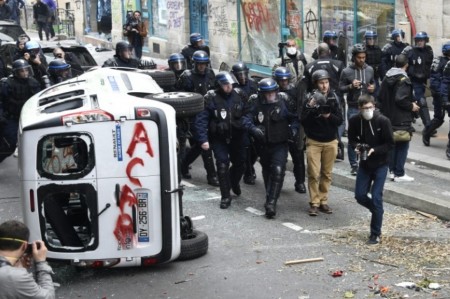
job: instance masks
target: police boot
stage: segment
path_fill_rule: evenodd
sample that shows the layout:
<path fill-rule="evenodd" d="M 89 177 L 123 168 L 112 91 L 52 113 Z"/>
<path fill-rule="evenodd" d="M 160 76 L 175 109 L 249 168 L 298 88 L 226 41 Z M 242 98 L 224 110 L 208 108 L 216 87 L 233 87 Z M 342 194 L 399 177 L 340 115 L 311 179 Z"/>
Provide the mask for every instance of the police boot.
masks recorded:
<path fill-rule="evenodd" d="M 272 172 L 268 184 L 268 189 L 266 193 L 267 194 L 265 208 L 266 211 L 265 216 L 268 218 L 273 218 L 276 214 L 276 204 L 280 194 L 283 185 L 284 173 L 284 169 L 280 166 L 271 167 Z"/>
<path fill-rule="evenodd" d="M 246 149 L 246 156 L 244 177 L 243 180 L 245 184 L 251 185 L 255 185 L 256 174 L 255 172 L 253 158 L 254 153 L 253 152 L 252 148 L 248 147 Z"/>
<path fill-rule="evenodd" d="M 421 98 L 419 102 L 420 106 L 419 115 L 421 119 L 424 126 L 424 128 L 428 128 L 430 125 L 431 120 L 430 119 L 430 115 L 428 106 L 425 98 Z"/>
<path fill-rule="evenodd" d="M 291 151 L 290 153 L 292 158 L 293 166 L 293 171 L 295 179 L 295 182 L 294 187 L 296 192 L 301 193 L 306 193 L 306 188 L 304 183 L 305 181 L 305 171 L 304 154 L 302 150 L 297 150 L 293 152 Z"/>
<path fill-rule="evenodd" d="M 433 120 L 431 120 L 429 126 L 424 129 L 422 133 L 422 140 L 425 146 L 429 146 L 430 144 L 430 139 L 434 131 L 442 125 L 444 121 L 439 119 L 433 118 Z"/>
<path fill-rule="evenodd" d="M 447 145 L 446 153 L 447 159 L 449 159 L 450 161 L 450 139 Z"/>
<path fill-rule="evenodd" d="M 207 180 L 208 184 L 216 187 L 219 186 L 219 182 L 217 176 L 216 169 L 215 171 L 214 161 L 212 155 L 212 150 L 202 150 L 202 153 L 201 153 L 204 164 L 205 169 L 207 173 Z"/>
<path fill-rule="evenodd" d="M 228 165 L 224 163 L 220 163 L 218 166 L 218 179 L 220 188 L 221 196 L 220 208 L 222 209 L 226 209 L 230 206 L 231 202 L 231 198 L 230 191 L 231 187 L 230 180 L 230 176 L 229 167 Z"/>
<path fill-rule="evenodd" d="M 230 168 L 230 174 L 231 188 L 234 194 L 238 195 L 237 196 L 241 195 L 240 181 L 243 175 L 245 168 L 244 164 L 238 165 L 233 164 Z"/>

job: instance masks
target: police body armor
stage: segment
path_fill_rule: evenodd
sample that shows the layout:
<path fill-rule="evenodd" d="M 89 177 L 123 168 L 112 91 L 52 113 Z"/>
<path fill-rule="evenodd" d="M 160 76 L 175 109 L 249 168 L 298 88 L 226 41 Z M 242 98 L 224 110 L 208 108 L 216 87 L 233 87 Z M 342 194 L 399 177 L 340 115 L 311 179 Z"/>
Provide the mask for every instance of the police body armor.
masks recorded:
<path fill-rule="evenodd" d="M 408 67 L 408 75 L 412 80 L 416 79 L 416 80 L 425 82 L 430 76 L 430 67 L 428 67 L 432 64 L 433 58 L 433 52 L 430 46 L 426 45 L 424 48 L 414 47 L 408 46 L 404 51 L 408 57 L 410 63 Z"/>
<path fill-rule="evenodd" d="M 430 88 L 432 92 L 439 96 L 441 89 L 442 80 L 444 68 L 450 59 L 446 56 L 439 56 L 434 59 L 432 64 L 431 67 L 430 84 Z"/>
<path fill-rule="evenodd" d="M 181 84 L 183 86 L 179 86 L 182 90 L 194 92 L 204 95 L 208 92 L 208 90 L 214 89 L 215 85 L 215 76 L 213 72 L 209 69 L 207 69 L 205 74 L 198 74 L 190 70 L 185 70 L 180 78 Z"/>
<path fill-rule="evenodd" d="M 3 107 L 6 118 L 11 119 L 19 119 L 22 108 L 26 101 L 35 94 L 40 91 L 40 85 L 38 81 L 32 77 L 24 79 L 19 79 L 15 77 L 9 77 L 4 84 L 6 84 L 6 94 L 5 98 L 3 102 Z"/>
<path fill-rule="evenodd" d="M 127 61 L 125 61 L 121 59 L 116 55 L 114 55 L 113 58 L 111 58 L 106 61 L 105 62 L 103 66 L 106 67 L 120 67 L 137 68 L 135 69 L 139 68 L 139 61 L 136 59 L 132 58 Z"/>
<path fill-rule="evenodd" d="M 395 66 L 395 61 L 397 56 L 401 54 L 403 51 L 408 45 L 407 43 L 390 42 L 385 45 L 382 49 L 383 54 L 388 59 L 384 62 L 387 64 L 383 67 L 385 67 L 384 72 L 386 72 L 391 68 Z"/>
<path fill-rule="evenodd" d="M 380 78 L 379 67 L 381 63 L 382 52 L 380 47 L 376 45 L 366 45 L 366 63 L 373 68 L 374 72 L 374 76 L 376 80 Z"/>
<path fill-rule="evenodd" d="M 284 93 L 288 96 L 286 100 L 286 106 L 289 112 L 296 115 L 297 113 L 298 106 L 297 99 L 297 90 L 294 84 L 290 83 L 286 89 L 280 89 L 280 91 Z"/>
<path fill-rule="evenodd" d="M 256 97 L 256 102 L 254 118 L 254 124 L 264 132 L 266 143 L 280 143 L 287 142 L 289 138 L 289 134 L 290 130 L 289 126 L 289 122 L 285 115 L 283 115 L 283 110 L 287 109 L 286 104 L 288 100 L 288 95 L 280 91 L 277 95 L 277 102 L 268 104 L 262 96 L 258 95 L 254 95 L 250 98 Z"/>
<path fill-rule="evenodd" d="M 210 90 L 205 97 L 207 102 L 212 101 L 215 108 L 213 117 L 209 123 L 209 135 L 212 139 L 216 138 L 220 138 L 228 140 L 231 140 L 234 133 L 242 130 L 241 118 L 244 112 L 244 104 L 240 95 L 233 90 L 228 99 L 221 93 L 214 90 Z"/>

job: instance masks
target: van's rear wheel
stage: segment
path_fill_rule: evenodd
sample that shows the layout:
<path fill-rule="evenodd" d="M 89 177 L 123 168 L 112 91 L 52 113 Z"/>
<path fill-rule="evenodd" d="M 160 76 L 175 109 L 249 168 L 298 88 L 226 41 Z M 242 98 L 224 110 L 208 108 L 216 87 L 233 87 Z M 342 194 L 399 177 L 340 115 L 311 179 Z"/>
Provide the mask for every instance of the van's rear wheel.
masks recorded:
<path fill-rule="evenodd" d="M 208 236 L 203 232 L 197 230 L 193 230 L 192 234 L 187 239 L 181 240 L 181 250 L 180 255 L 177 259 L 181 261 L 194 259 L 202 256 L 206 254 L 208 250 Z"/>
<path fill-rule="evenodd" d="M 176 82 L 176 77 L 173 71 L 169 70 L 165 71 L 161 70 L 146 70 L 145 73 L 152 77 L 160 87 L 164 90 L 169 90 L 173 88 Z"/>
<path fill-rule="evenodd" d="M 175 109 L 177 117 L 189 117 L 194 116 L 200 112 L 204 110 L 204 100 L 202 95 L 196 93 L 186 92 L 169 92 L 167 93 L 155 94 L 144 96 L 146 98 L 162 102 L 167 104 L 171 106 Z"/>

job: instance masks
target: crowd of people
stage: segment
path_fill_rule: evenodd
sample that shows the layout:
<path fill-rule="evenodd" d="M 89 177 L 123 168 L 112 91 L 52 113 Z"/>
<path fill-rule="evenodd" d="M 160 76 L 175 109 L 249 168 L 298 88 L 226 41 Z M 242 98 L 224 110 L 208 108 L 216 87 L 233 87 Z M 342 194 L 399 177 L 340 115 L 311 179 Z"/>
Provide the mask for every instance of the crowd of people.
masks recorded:
<path fill-rule="evenodd" d="M 332 31 L 325 31 L 322 41 L 314 51 L 315 60 L 308 62 L 293 39 L 284 43 L 280 58 L 273 67 L 272 77 L 256 81 L 250 77 L 248 65 L 237 60 L 228 71 L 214 72 L 211 66 L 210 51 L 199 32 L 191 34 L 189 43 L 178 53 L 171 54 L 168 59 L 169 69 L 175 74 L 176 82 L 169 90 L 199 93 L 204 96 L 204 110 L 193 117 L 177 120 L 177 134 L 179 145 L 179 171 L 182 178 L 191 179 L 190 166 L 198 156 L 202 157 L 208 184 L 219 187 L 221 195 L 220 208 L 227 209 L 231 205 L 233 197 L 241 195 L 241 180 L 247 185 L 255 185 L 256 174 L 254 165 L 259 159 L 262 169 L 261 175 L 265 190 L 265 216 L 270 219 L 277 215 L 277 202 L 283 187 L 288 155 L 292 157 L 296 193 L 309 193 L 309 216 L 317 216 L 321 213 L 332 214 L 329 198 L 333 166 L 336 160 L 344 160 L 343 135 L 348 137 L 347 152 L 351 175 L 356 175 L 355 200 L 372 213 L 368 244 L 377 244 L 380 238 L 383 218 L 383 188 L 387 177 L 395 182 L 409 182 L 415 180 L 404 172 L 415 119 L 421 117 L 424 126 L 422 140 L 425 146 L 430 146 L 431 137 L 444 121 L 445 114 L 450 114 L 448 87 L 450 83 L 450 41 L 442 46 L 442 56 L 434 58 L 427 33 L 421 30 L 414 36 L 414 46 L 404 43 L 404 31 L 395 29 L 391 35 L 392 41 L 380 48 L 376 43 L 377 34 L 371 30 L 364 33 L 365 42 L 353 45 L 351 52 L 351 62 L 347 67 L 336 45 L 337 35 Z M 84 73 L 76 57 L 56 47 L 53 52 L 55 59 L 48 63 L 38 42 L 32 41 L 24 35 L 17 40 L 11 76 L 2 79 L 1 89 L 0 122 L 1 138 L 0 162 L 12 154 L 16 148 L 19 119 L 23 105 L 33 95 L 43 89 Z M 28 282 L 27 291 L 50 298 L 55 291 L 50 287 L 48 275 L 52 269 L 45 263 L 45 245 L 40 241 L 34 242 L 31 253 L 25 254 L 29 234 L 23 224 L 16 222 L 6 222 L 0 226 L 0 274 L 6 271 Z M 104 63 L 103 67 L 155 68 L 152 62 L 141 58 L 143 38 L 147 35 L 140 20 L 140 13 L 136 10 L 123 30 L 130 42 L 121 41 L 116 44 L 115 55 Z M 31 259 L 35 260 L 38 273 L 37 285 L 25 272 L 11 272 L 11 266 L 26 264 Z M 429 79 L 435 116 L 431 119 L 425 96 L 426 83 Z M 48 17 L 40 18 L 38 12 L 35 17 L 40 29 L 40 40 L 47 27 Z M 446 154 L 450 160 L 450 131 Z M 35 5 L 46 5 L 39 0 Z"/>

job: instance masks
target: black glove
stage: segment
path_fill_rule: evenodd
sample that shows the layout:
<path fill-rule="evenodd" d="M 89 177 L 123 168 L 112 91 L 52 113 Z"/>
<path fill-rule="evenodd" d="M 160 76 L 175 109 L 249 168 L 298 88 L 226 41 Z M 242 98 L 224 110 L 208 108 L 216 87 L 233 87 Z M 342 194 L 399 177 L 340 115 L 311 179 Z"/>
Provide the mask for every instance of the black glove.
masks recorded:
<path fill-rule="evenodd" d="M 255 138 L 255 140 L 262 142 L 264 141 L 265 135 L 263 131 L 259 128 L 258 127 L 254 127 L 250 130 L 250 134 Z"/>

